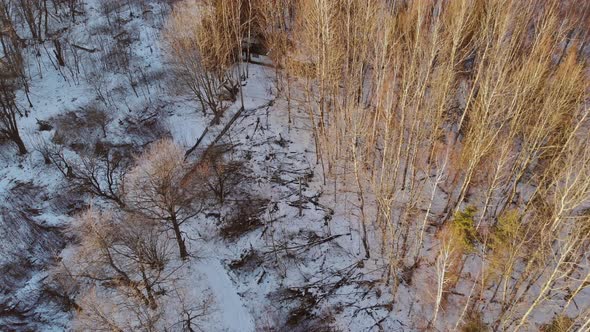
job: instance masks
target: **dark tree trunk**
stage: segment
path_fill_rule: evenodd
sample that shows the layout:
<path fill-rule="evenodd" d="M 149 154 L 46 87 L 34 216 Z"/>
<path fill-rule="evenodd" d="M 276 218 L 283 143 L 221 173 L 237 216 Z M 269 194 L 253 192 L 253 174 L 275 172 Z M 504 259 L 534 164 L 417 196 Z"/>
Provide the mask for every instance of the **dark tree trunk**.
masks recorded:
<path fill-rule="evenodd" d="M 171 215 L 171 222 L 172 226 L 179 249 L 180 257 L 181 259 L 186 260 L 188 257 L 188 253 L 180 228 L 180 226 L 177 219 L 175 215 Z"/>
<path fill-rule="evenodd" d="M 143 265 L 141 265 L 140 270 L 142 277 L 142 278 L 147 295 L 147 302 L 146 304 L 153 310 L 157 309 L 158 305 L 153 294 L 152 286 L 147 277 Z"/>
<path fill-rule="evenodd" d="M 19 131 L 17 131 L 13 138 L 13 140 L 17 146 L 19 151 L 19 155 L 24 155 L 28 153 L 28 151 L 18 132 Z"/>
<path fill-rule="evenodd" d="M 12 88 L 4 84 L 4 82 L 0 82 L 0 134 L 3 138 L 11 140 L 17 145 L 20 155 L 24 155 L 28 152 L 22 140 L 18 129 L 16 117 L 17 117 L 17 113 L 20 113 L 14 102 L 14 95 L 12 91 Z"/>

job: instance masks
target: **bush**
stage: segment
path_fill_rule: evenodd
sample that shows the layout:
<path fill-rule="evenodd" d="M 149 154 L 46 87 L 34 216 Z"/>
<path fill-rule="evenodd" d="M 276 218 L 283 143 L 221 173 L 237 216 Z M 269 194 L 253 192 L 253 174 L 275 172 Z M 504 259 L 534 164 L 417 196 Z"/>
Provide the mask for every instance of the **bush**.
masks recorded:
<path fill-rule="evenodd" d="M 573 319 L 566 316 L 561 315 L 557 315 L 549 324 L 547 324 L 541 327 L 541 331 L 544 332 L 565 332 L 569 331 L 573 327 L 574 321 Z"/>
<path fill-rule="evenodd" d="M 468 318 L 465 323 L 461 326 L 460 331 L 463 332 L 485 332 L 490 331 L 488 327 L 484 322 L 480 313 L 472 313 Z"/>
<path fill-rule="evenodd" d="M 455 215 L 453 219 L 451 228 L 453 235 L 455 235 L 458 241 L 460 241 L 463 248 L 468 252 L 472 252 L 475 250 L 475 246 L 477 239 L 477 233 L 475 227 L 474 217 L 477 210 L 474 206 L 469 206 L 463 211 L 458 211 Z"/>

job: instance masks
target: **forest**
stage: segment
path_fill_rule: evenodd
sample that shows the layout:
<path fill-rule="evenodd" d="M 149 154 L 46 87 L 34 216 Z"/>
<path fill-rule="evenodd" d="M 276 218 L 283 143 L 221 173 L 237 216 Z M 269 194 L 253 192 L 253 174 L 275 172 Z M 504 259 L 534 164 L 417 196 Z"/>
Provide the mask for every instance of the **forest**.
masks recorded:
<path fill-rule="evenodd" d="M 258 331 L 534 331 L 553 332 L 590 331 L 590 1 L 553 0 L 0 0 L 0 331 L 187 331 L 253 332 Z"/>

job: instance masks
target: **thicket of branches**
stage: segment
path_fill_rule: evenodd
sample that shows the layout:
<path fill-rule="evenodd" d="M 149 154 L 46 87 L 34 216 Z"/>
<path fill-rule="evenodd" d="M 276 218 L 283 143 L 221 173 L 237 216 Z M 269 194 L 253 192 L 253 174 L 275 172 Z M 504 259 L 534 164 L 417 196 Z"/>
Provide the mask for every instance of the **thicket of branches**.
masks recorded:
<path fill-rule="evenodd" d="M 407 1 L 327 0 L 276 1 L 267 6 L 265 1 L 257 2 L 255 19 L 276 66 L 282 68 L 279 77 L 286 89 L 285 98 L 307 110 L 314 128 L 318 161 L 324 169 L 324 176 L 343 186 L 355 185 L 359 200 L 359 229 L 366 256 L 385 257 L 394 283 L 394 294 L 402 274 L 428 261 L 437 277 L 432 316 L 428 324 L 435 324 L 445 299 L 460 282 L 472 285 L 462 316 L 485 309 L 495 318 L 487 323 L 502 330 L 523 328 L 532 314 L 557 300 L 556 314 L 568 313 L 578 294 L 586 288 L 589 269 L 587 258 L 590 182 L 587 44 L 590 18 L 588 5 L 567 1 Z M 477 276 L 471 279 L 463 271 L 468 257 L 476 257 L 482 263 Z M 574 310 L 578 325 L 588 323 L 587 306 Z M 439 254 L 432 259 L 425 251 L 425 244 L 434 242 Z M 304 92 L 294 97 L 290 92 L 294 84 Z"/>
<path fill-rule="evenodd" d="M 178 76 L 194 95 L 199 102 L 204 113 L 208 110 L 212 111 L 217 119 L 221 116 L 224 110 L 224 101 L 235 101 L 238 93 L 242 75 L 241 68 L 235 64 L 241 63 L 241 52 L 243 39 L 246 35 L 248 26 L 247 19 L 242 16 L 246 10 L 245 1 L 226 0 L 200 1 L 183 1 L 176 5 L 165 31 L 165 39 Z"/>

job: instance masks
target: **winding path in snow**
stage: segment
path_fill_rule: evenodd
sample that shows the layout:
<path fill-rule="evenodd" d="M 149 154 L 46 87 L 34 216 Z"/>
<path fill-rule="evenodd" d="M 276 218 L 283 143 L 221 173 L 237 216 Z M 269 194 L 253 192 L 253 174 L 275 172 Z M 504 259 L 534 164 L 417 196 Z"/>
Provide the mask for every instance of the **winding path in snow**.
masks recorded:
<path fill-rule="evenodd" d="M 255 326 L 254 319 L 242 301 L 242 299 L 237 293 L 237 291 L 232 281 L 229 277 L 226 270 L 218 259 L 212 258 L 208 258 L 203 261 L 201 266 L 199 266 L 199 270 L 203 272 L 207 279 L 210 287 L 214 295 L 223 319 L 223 326 L 225 331 L 232 332 L 255 332 Z"/>

